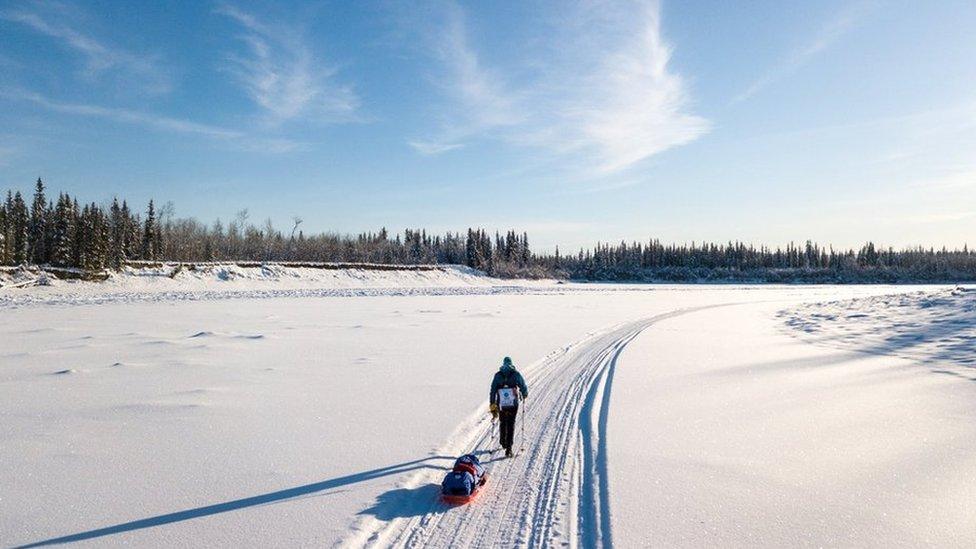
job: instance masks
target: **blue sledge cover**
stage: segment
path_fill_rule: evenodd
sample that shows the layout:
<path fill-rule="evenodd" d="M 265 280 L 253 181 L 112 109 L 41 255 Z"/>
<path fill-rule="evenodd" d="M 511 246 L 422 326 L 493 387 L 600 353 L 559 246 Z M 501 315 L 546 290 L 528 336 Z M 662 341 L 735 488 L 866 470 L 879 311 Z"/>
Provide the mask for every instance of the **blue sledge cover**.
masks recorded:
<path fill-rule="evenodd" d="M 442 492 L 444 495 L 461 496 L 468 496 L 472 494 L 475 489 L 476 484 L 473 475 L 466 471 L 452 471 L 446 475 L 442 483 Z"/>
<path fill-rule="evenodd" d="M 477 490 L 478 486 L 484 484 L 485 476 L 485 469 L 475 455 L 471 454 L 467 454 L 460 457 L 456 460 L 452 471 L 447 474 L 442 483 L 442 494 L 448 496 L 470 496 Z"/>

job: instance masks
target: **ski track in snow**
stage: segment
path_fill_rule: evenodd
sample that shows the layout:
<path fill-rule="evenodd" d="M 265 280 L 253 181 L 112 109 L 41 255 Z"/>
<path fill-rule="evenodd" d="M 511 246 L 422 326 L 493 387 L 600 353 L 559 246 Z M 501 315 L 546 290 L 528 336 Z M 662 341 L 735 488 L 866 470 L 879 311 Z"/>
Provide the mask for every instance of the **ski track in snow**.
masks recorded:
<path fill-rule="evenodd" d="M 611 547 L 613 533 L 610 527 L 606 429 L 614 370 L 619 355 L 630 341 L 656 322 L 725 304 L 677 310 L 622 325 L 597 333 L 552 354 L 524 371 L 530 394 L 520 412 L 516 429 L 516 447 L 525 444 L 513 459 L 504 459 L 500 450 L 491 455 L 487 451 L 497 443 L 491 439 L 494 430 L 482 411 L 471 417 L 439 452 L 457 456 L 467 451 L 482 451 L 490 479 L 476 499 L 466 506 L 450 506 L 439 499 L 440 482 L 445 471 L 422 471 L 409 478 L 385 504 L 390 516 L 365 516 L 353 527 L 353 535 L 339 544 L 345 547 L 471 547 L 507 546 L 534 547 L 568 546 Z"/>

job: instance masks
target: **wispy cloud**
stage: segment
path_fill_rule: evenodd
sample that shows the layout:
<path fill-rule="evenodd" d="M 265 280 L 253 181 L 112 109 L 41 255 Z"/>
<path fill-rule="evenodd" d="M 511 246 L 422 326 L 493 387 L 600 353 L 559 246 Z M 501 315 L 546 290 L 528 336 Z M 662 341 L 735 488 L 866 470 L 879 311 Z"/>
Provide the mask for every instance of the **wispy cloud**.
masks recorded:
<path fill-rule="evenodd" d="M 120 122 L 143 125 L 155 129 L 183 133 L 196 134 L 214 138 L 229 139 L 243 137 L 244 133 L 215 126 L 206 125 L 182 119 L 168 117 L 127 109 L 86 104 L 70 103 L 56 101 L 37 93 L 21 91 L 0 90 L 0 96 L 11 99 L 28 101 L 48 110 L 69 114 L 110 119 Z"/>
<path fill-rule="evenodd" d="M 747 100 L 772 84 L 794 73 L 816 56 L 834 44 L 856 26 L 856 25 L 875 5 L 874 1 L 866 0 L 853 3 L 845 7 L 829 21 L 821 27 L 811 41 L 803 46 L 791 52 L 787 57 L 771 70 L 753 82 L 744 90 L 732 99 L 732 103 L 738 103 Z"/>
<path fill-rule="evenodd" d="M 243 52 L 229 54 L 227 70 L 234 75 L 250 99 L 263 109 L 269 123 L 276 124 L 302 116 L 327 121 L 350 120 L 359 107 L 360 101 L 352 87 L 338 82 L 336 69 L 317 58 L 301 29 L 263 20 L 232 5 L 222 4 L 216 9 L 217 13 L 227 17 L 239 25 L 243 31 L 238 37 L 243 45 Z"/>
<path fill-rule="evenodd" d="M 105 119 L 121 123 L 136 125 L 159 131 L 196 135 L 229 143 L 239 148 L 272 153 L 287 152 L 304 148 L 306 144 L 282 138 L 269 138 L 257 137 L 243 131 L 140 111 L 129 109 L 88 104 L 61 102 L 37 93 L 20 90 L 0 89 L 0 97 L 12 100 L 27 101 L 50 111 L 73 115 Z"/>
<path fill-rule="evenodd" d="M 683 79 L 669 68 L 671 50 L 661 34 L 660 7 L 656 1 L 620 5 L 581 6 L 571 16 L 559 21 L 550 43 L 539 51 L 521 51 L 527 58 L 536 55 L 537 59 L 514 59 L 503 66 L 488 66 L 470 40 L 464 12 L 456 4 L 448 4 L 444 23 L 430 49 L 445 73 L 439 82 L 452 102 L 448 116 L 436 136 L 411 142 L 425 144 L 424 148 L 413 147 L 423 154 L 445 152 L 476 136 L 494 137 L 510 143 L 542 149 L 559 156 L 571 155 L 588 175 L 600 177 L 621 172 L 667 149 L 690 142 L 709 131 L 709 121 L 688 112 L 691 101 Z M 537 68 L 526 75 L 525 66 Z"/>
<path fill-rule="evenodd" d="M 439 39 L 431 43 L 433 56 L 440 62 L 445 72 L 440 84 L 445 94 L 460 108 L 450 114 L 442 132 L 436 140 L 428 141 L 422 152 L 429 155 L 431 151 L 444 152 L 461 147 L 457 141 L 500 127 L 513 126 L 525 120 L 525 115 L 519 111 L 516 95 L 498 72 L 484 66 L 477 53 L 469 43 L 467 25 L 464 12 L 457 4 L 447 3 L 445 9 L 443 25 L 438 31 Z"/>
<path fill-rule="evenodd" d="M 463 144 L 459 143 L 429 142 L 413 140 L 415 141 L 408 141 L 408 144 L 417 152 L 424 155 L 437 155 L 445 152 L 463 147 Z"/>
<path fill-rule="evenodd" d="M 682 78 L 668 69 L 671 50 L 662 37 L 659 5 L 652 3 L 637 13 L 638 25 L 635 33 L 599 64 L 599 68 L 582 83 L 590 90 L 573 98 L 566 112 L 568 133 L 577 132 L 578 148 L 595 150 L 600 158 L 600 171 L 606 173 L 619 171 L 672 147 L 689 143 L 709 130 L 709 123 L 702 118 L 687 112 L 689 98 Z"/>
<path fill-rule="evenodd" d="M 145 55 L 132 52 L 99 39 L 84 30 L 82 19 L 72 7 L 56 2 L 37 2 L 25 3 L 0 11 L 0 19 L 19 24 L 55 40 L 62 46 L 80 55 L 84 61 L 82 76 L 90 80 L 108 74 L 112 74 L 150 93 L 166 93 L 172 89 L 171 77 L 160 65 L 160 57 L 153 55 Z"/>

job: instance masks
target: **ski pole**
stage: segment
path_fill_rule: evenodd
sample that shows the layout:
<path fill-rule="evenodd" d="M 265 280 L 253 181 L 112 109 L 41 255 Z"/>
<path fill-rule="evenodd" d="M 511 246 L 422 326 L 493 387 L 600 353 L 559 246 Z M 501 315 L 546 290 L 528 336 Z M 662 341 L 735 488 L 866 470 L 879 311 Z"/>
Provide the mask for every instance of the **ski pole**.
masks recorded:
<path fill-rule="evenodd" d="M 490 436 L 488 440 L 488 448 L 490 454 L 494 452 L 494 443 L 496 420 L 496 418 L 493 414 L 491 422 Z"/>
<path fill-rule="evenodd" d="M 521 442 L 520 453 L 524 451 L 525 447 L 525 418 L 527 414 L 527 407 L 522 400 L 523 408 L 521 424 Z"/>

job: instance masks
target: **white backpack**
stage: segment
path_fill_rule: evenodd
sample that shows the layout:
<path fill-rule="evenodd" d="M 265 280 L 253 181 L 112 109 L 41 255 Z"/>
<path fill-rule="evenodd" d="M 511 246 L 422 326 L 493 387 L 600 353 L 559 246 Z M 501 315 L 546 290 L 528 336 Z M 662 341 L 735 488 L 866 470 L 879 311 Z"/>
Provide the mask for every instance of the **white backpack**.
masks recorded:
<path fill-rule="evenodd" d="M 518 396 L 515 388 L 504 387 L 497 390 L 498 402 L 499 409 L 508 409 L 518 407 Z"/>

